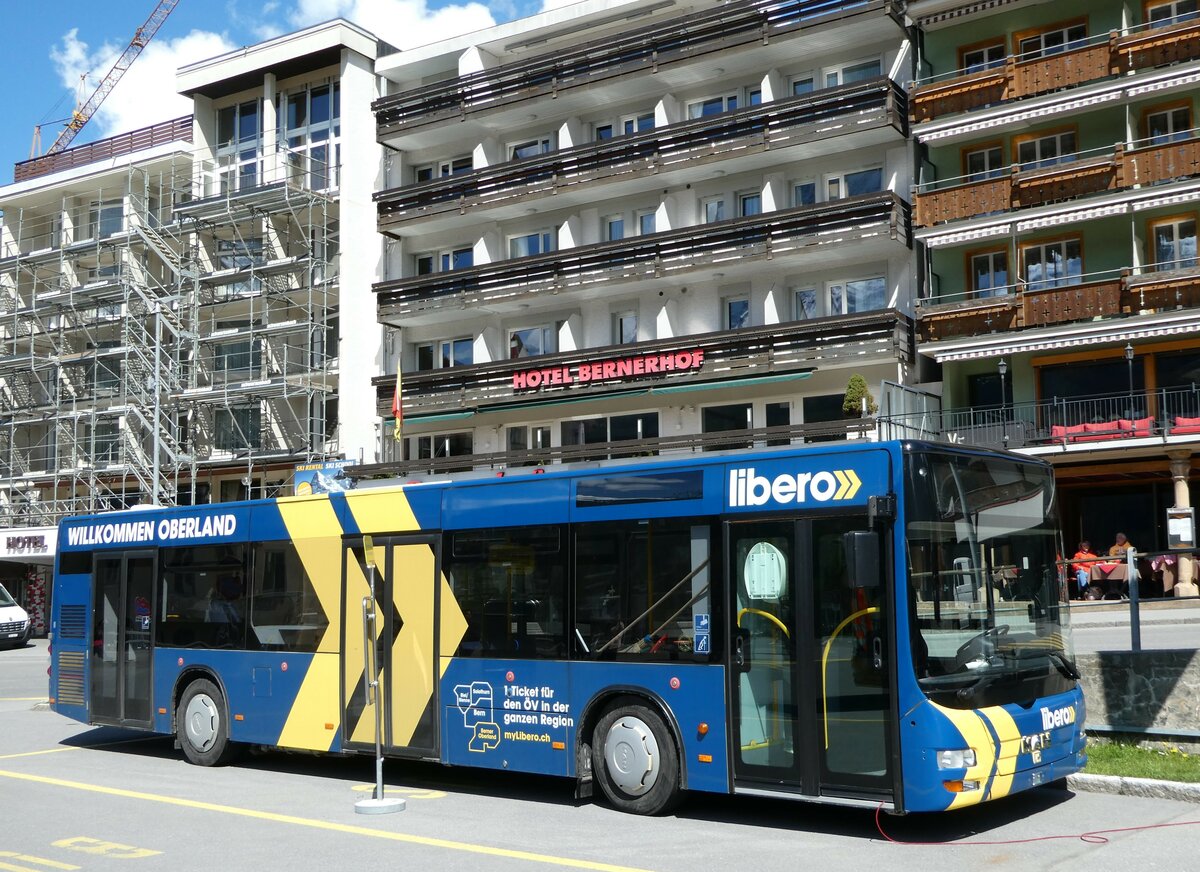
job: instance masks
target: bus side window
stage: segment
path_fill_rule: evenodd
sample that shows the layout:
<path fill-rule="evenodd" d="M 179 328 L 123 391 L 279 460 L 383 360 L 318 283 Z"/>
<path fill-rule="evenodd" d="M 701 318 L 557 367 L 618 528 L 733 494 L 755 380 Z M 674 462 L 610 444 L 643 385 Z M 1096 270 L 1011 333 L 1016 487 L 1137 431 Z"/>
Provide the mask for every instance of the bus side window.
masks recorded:
<path fill-rule="evenodd" d="M 223 544 L 218 546 L 190 546 L 160 549 L 160 611 L 157 629 L 157 644 L 167 647 L 210 648 L 244 648 L 246 644 L 246 624 L 248 597 L 245 545 Z"/>
<path fill-rule="evenodd" d="M 595 522 L 575 527 L 575 615 L 573 636 L 575 656 L 593 659 L 683 659 L 709 662 L 712 651 L 718 650 L 712 604 L 719 601 L 710 589 L 711 526 L 686 519 L 655 519 L 647 521 Z"/>
<path fill-rule="evenodd" d="M 254 545 L 253 593 L 250 606 L 250 646 L 273 650 L 315 652 L 330 623 L 295 547 L 291 542 L 265 542 Z"/>
<path fill-rule="evenodd" d="M 534 658 L 562 658 L 566 655 L 565 628 L 566 576 L 565 555 L 565 529 L 555 526 L 448 532 L 443 553 L 443 565 L 452 590 L 467 621 L 467 630 L 456 654 L 461 657 Z"/>

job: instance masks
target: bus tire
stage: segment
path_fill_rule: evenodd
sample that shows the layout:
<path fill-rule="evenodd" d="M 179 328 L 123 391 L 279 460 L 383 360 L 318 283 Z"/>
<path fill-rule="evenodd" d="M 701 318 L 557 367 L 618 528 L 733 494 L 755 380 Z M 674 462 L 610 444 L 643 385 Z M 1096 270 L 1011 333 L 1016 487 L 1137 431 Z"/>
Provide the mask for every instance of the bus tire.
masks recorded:
<path fill-rule="evenodd" d="M 601 788 L 612 804 L 620 810 L 636 814 L 653 815 L 664 813 L 675 807 L 681 799 L 679 757 L 670 731 L 656 713 L 641 705 L 630 704 L 616 707 L 606 712 L 597 725 L 593 735 L 593 770 Z"/>
<path fill-rule="evenodd" d="M 239 747 L 229 739 L 229 719 L 224 698 L 218 687 L 208 679 L 196 679 L 187 686 L 182 695 L 176 713 L 176 724 L 178 741 L 188 761 L 195 765 L 208 766 L 224 765 L 232 760 Z"/>

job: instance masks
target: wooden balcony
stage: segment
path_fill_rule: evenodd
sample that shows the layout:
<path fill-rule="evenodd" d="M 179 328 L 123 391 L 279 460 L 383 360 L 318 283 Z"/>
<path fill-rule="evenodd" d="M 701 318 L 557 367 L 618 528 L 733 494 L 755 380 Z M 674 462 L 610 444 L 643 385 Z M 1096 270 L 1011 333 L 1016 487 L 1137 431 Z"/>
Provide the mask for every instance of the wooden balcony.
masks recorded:
<path fill-rule="evenodd" d="M 373 103 L 379 138 L 384 139 L 393 134 L 449 120 L 462 120 L 470 115 L 534 99 L 555 98 L 568 89 L 584 87 L 629 74 L 654 73 L 672 65 L 694 62 L 708 54 L 758 46 L 791 35 L 807 34 L 811 29 L 867 16 L 888 16 L 900 23 L 902 17 L 894 0 L 737 0 L 712 9 L 663 20 L 642 28 L 623 32 L 619 41 L 607 36 L 572 48 L 540 55 L 380 98 Z"/>
<path fill-rule="evenodd" d="M 1090 154 L 1051 166 L 1023 170 L 1016 164 L 996 177 L 917 192 L 914 198 L 914 216 L 917 226 L 927 227 L 951 221 L 1066 201 L 1139 186 L 1161 184 L 1200 175 L 1200 139 L 1193 130 L 1188 139 L 1156 144 L 1119 144 L 1108 154 Z"/>
<path fill-rule="evenodd" d="M 1131 268 L 1109 274 L 1099 280 L 1053 288 L 1027 289 L 1004 296 L 953 302 L 925 301 L 918 306 L 918 334 L 921 341 L 930 342 L 1030 328 L 1042 327 L 1190 308 L 1200 308 L 1200 265 L 1180 269 L 1133 274 Z"/>
<path fill-rule="evenodd" d="M 402 398 L 405 421 L 448 412 L 502 410 L 516 404 L 525 405 L 540 398 L 548 403 L 558 400 L 649 389 L 664 384 L 676 386 L 804 371 L 850 360 L 866 363 L 877 361 L 912 361 L 914 350 L 911 320 L 897 310 L 882 310 L 858 314 L 793 322 L 758 328 L 715 332 L 661 340 L 424 371 L 403 373 Z M 704 351 L 704 367 L 684 373 L 649 375 L 619 382 L 579 383 L 546 394 L 514 391 L 513 374 L 531 369 L 573 367 L 603 359 L 698 350 Z M 374 377 L 378 415 L 391 419 L 396 375 Z"/>
<path fill-rule="evenodd" d="M 1008 56 L 1003 67 L 970 73 L 939 81 L 915 85 L 911 92 L 912 119 L 918 123 L 953 114 L 1078 86 L 1113 76 L 1200 58 L 1200 22 L 1190 22 L 1140 30 L 1130 33 L 1111 32 L 1106 39 L 1094 39 L 1088 45 L 1053 55 L 1024 60 L 1016 56 Z"/>
<path fill-rule="evenodd" d="M 891 126 L 899 137 L 907 136 L 907 103 L 903 89 L 885 77 L 873 79 L 685 122 L 641 133 L 507 162 L 418 184 L 376 192 L 380 232 L 385 233 L 408 222 L 436 215 L 456 214 L 559 193 L 616 177 L 655 176 L 682 167 L 721 160 Z"/>
<path fill-rule="evenodd" d="M 377 294 L 379 320 L 389 322 L 450 305 L 489 305 L 539 293 L 554 293 L 608 281 L 632 281 L 683 274 L 733 260 L 771 259 L 800 252 L 812 246 L 860 243 L 864 228 L 876 227 L 879 235 L 906 246 L 910 243 L 908 204 L 890 191 L 827 203 L 783 210 L 614 241 L 555 251 L 539 256 L 509 259 L 466 269 L 377 283 L 374 288 Z"/>
<path fill-rule="evenodd" d="M 192 116 L 186 116 L 93 142 L 69 148 L 57 153 L 34 158 L 16 163 L 14 169 L 14 182 L 19 182 L 72 168 L 89 165 L 97 161 L 122 156 L 163 144 L 174 142 L 192 142 Z"/>

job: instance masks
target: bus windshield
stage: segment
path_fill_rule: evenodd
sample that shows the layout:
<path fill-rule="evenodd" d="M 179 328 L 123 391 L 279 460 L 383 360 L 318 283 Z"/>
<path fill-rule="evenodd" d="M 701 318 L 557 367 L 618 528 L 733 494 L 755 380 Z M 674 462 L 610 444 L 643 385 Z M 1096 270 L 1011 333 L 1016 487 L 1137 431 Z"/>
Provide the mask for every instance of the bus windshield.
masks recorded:
<path fill-rule="evenodd" d="M 913 659 L 921 687 L 934 702 L 955 708 L 975 708 L 1009 702 L 1024 702 L 1070 689 L 1079 676 L 1071 657 L 1065 590 L 1058 571 L 1059 544 L 1054 480 L 1049 468 L 1036 464 L 1003 458 L 924 452 L 911 454 L 907 475 L 906 537 L 910 564 L 909 605 Z"/>

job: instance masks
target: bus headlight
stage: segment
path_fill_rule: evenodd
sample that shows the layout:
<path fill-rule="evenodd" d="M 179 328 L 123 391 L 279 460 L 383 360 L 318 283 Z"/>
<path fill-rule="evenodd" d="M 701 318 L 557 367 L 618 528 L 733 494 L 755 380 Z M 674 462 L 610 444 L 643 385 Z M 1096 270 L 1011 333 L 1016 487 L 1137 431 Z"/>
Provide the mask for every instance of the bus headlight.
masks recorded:
<path fill-rule="evenodd" d="M 976 752 L 972 749 L 964 750 L 942 750 L 937 752 L 937 764 L 939 769 L 959 769 L 972 767 L 976 765 Z"/>

